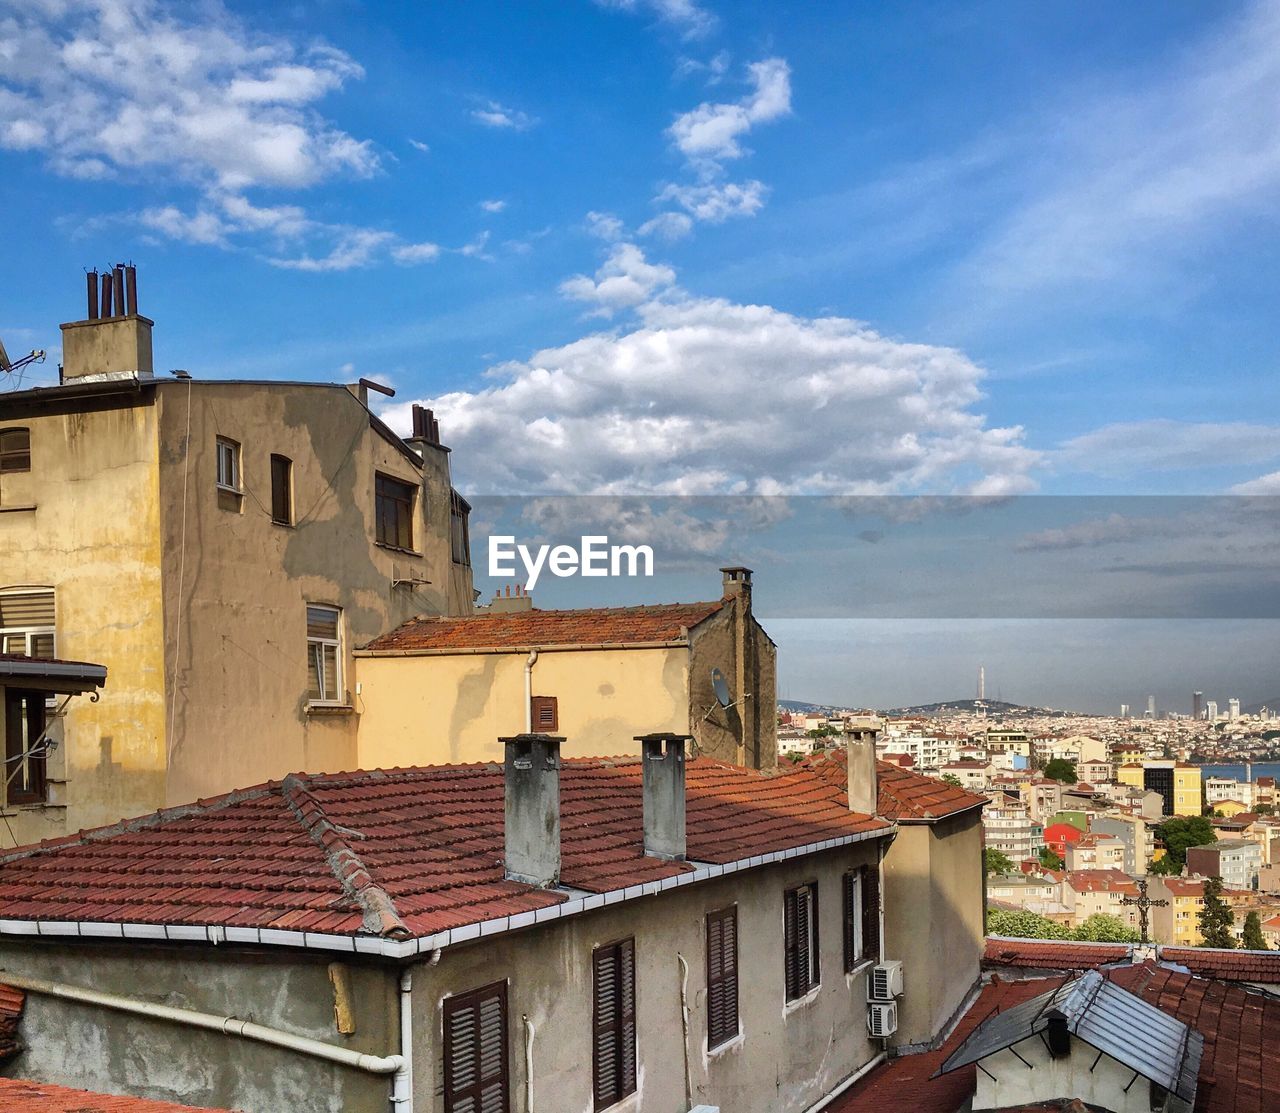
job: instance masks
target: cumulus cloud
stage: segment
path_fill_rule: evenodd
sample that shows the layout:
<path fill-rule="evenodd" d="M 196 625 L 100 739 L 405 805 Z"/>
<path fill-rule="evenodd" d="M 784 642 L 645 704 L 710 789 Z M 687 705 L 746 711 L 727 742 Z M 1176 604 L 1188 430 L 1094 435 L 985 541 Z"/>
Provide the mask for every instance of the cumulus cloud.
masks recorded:
<path fill-rule="evenodd" d="M 757 179 L 741 183 L 689 185 L 668 184 L 658 196 L 659 201 L 672 201 L 684 208 L 692 217 L 700 221 L 719 223 L 736 216 L 753 216 L 763 207 L 768 193 L 767 187 Z"/>
<path fill-rule="evenodd" d="M 307 255 L 291 258 L 273 258 L 268 261 L 276 267 L 307 272 L 322 272 L 343 271 L 367 266 L 395 240 L 394 235 L 388 232 L 369 229 L 353 229 L 340 235 L 331 250 L 325 255 L 318 257 Z"/>
<path fill-rule="evenodd" d="M 440 245 L 430 242 L 420 242 L 400 245 L 391 249 L 392 258 L 401 265 L 412 265 L 420 263 L 433 261 L 439 257 L 441 250 Z"/>
<path fill-rule="evenodd" d="M 415 149 L 423 153 L 429 153 L 431 149 L 427 143 L 414 138 L 409 138 L 408 142 Z"/>
<path fill-rule="evenodd" d="M 425 400 L 436 411 L 466 473 L 458 478 L 476 493 L 837 494 L 867 495 L 927 491 L 960 493 L 1028 490 L 1040 456 L 1024 445 L 1021 428 L 992 428 L 978 409 L 983 371 L 957 350 L 890 339 L 849 318 L 805 318 L 765 306 L 691 295 L 674 286 L 670 269 L 650 264 L 633 244 L 618 244 L 594 278 L 580 275 L 565 284 L 565 293 L 612 309 L 639 301 L 635 325 L 592 334 L 488 371 L 489 385 Z M 407 426 L 410 402 L 385 411 L 396 426 Z"/>
<path fill-rule="evenodd" d="M 738 159 L 745 153 L 740 141 L 755 124 L 775 120 L 791 111 L 790 67 L 783 58 L 771 58 L 748 65 L 749 80 L 754 87 L 751 92 L 739 101 L 727 103 L 704 103 L 678 117 L 667 131 L 678 149 L 692 162 Z"/>
<path fill-rule="evenodd" d="M 692 218 L 684 213 L 672 212 L 663 212 L 641 225 L 637 230 L 638 235 L 644 237 L 653 236 L 668 242 L 673 242 L 686 236 L 691 232 L 693 224 Z"/>
<path fill-rule="evenodd" d="M 536 118 L 520 110 L 505 106 L 496 101 L 490 100 L 483 105 L 472 110 L 471 117 L 474 121 L 484 126 L 498 129 L 527 130 L 538 122 Z"/>
<path fill-rule="evenodd" d="M 1230 493 L 1245 496 L 1271 496 L 1280 495 L 1280 470 L 1259 477 L 1255 479 L 1237 484 L 1230 488 Z"/>
<path fill-rule="evenodd" d="M 588 232 L 600 239 L 607 241 L 615 241 L 621 238 L 624 233 L 624 224 L 615 214 L 603 212 L 589 211 L 586 217 L 586 224 Z"/>
<path fill-rule="evenodd" d="M 507 206 L 507 201 L 498 199 L 480 201 L 480 208 L 485 212 L 493 214 L 501 213 Z"/>
<path fill-rule="evenodd" d="M 673 26 L 687 38 L 696 38 L 704 36 L 714 29 L 717 23 L 715 16 L 691 0 L 595 0 L 600 7 L 632 13 L 646 12 L 665 24 Z"/>

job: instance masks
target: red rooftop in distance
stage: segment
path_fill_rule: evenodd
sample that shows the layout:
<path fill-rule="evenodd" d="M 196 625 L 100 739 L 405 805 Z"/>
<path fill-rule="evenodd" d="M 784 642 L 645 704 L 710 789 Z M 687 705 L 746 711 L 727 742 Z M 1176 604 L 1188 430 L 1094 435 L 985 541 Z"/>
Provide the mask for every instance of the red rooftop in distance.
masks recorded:
<path fill-rule="evenodd" d="M 937 779 L 912 772 L 888 761 L 877 760 L 878 795 L 877 814 L 898 823 L 927 823 L 987 805 L 986 798 Z M 841 747 L 804 758 L 799 767 L 810 770 L 841 791 L 847 801 L 847 751 Z"/>

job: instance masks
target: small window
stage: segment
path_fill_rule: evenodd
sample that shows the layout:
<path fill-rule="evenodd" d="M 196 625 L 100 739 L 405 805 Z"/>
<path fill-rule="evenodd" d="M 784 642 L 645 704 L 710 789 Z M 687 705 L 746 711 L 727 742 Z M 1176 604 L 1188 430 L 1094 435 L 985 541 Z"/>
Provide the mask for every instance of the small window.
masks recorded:
<path fill-rule="evenodd" d="M 628 939 L 598 948 L 593 952 L 593 1042 L 592 1055 L 595 1110 L 603 1110 L 636 1091 L 636 1047 L 634 939 Z"/>
<path fill-rule="evenodd" d="M 216 437 L 216 481 L 217 487 L 238 493 L 241 492 L 240 446 L 238 442 L 222 437 Z"/>
<path fill-rule="evenodd" d="M 861 866 L 844 874 L 843 910 L 845 971 L 849 972 L 862 962 L 880 960 L 880 916 L 879 875 L 877 866 Z"/>
<path fill-rule="evenodd" d="M 444 1113 L 509 1113 L 509 1093 L 507 988 L 505 983 L 496 983 L 482 989 L 445 999 L 443 1006 L 444 1056 Z"/>
<path fill-rule="evenodd" d="M 539 733 L 553 732 L 559 729 L 558 720 L 558 698 L 551 696 L 531 696 L 531 718 L 533 731 Z"/>
<path fill-rule="evenodd" d="M 820 984 L 819 942 L 818 933 L 818 891 L 816 882 L 789 889 L 784 894 L 784 956 L 786 1001 L 798 999 Z"/>
<path fill-rule="evenodd" d="M 332 606 L 307 604 L 307 634 L 309 699 L 314 703 L 341 703 L 345 695 L 342 674 L 343 657 L 341 639 L 341 610 Z"/>
<path fill-rule="evenodd" d="M 469 530 L 469 517 L 470 505 L 456 491 L 451 493 L 451 553 L 453 563 L 470 567 Z"/>
<path fill-rule="evenodd" d="M 53 589 L 19 589 L 0 592 L 0 653 L 51 659 L 56 656 L 55 635 L 55 603 Z"/>
<path fill-rule="evenodd" d="M 26 472 L 30 470 L 30 434 L 28 429 L 22 428 L 0 429 L 0 474 Z"/>
<path fill-rule="evenodd" d="M 46 764 L 46 705 L 44 693 L 6 689 L 5 708 L 6 798 L 9 804 L 42 803 L 47 799 Z"/>
<path fill-rule="evenodd" d="M 714 1049 L 737 1036 L 739 1024 L 738 1003 L 737 924 L 736 906 L 708 914 L 707 920 L 707 980 L 708 1048 Z"/>
<path fill-rule="evenodd" d="M 413 514 L 417 489 L 412 485 L 379 473 L 376 477 L 375 492 L 376 540 L 380 543 L 404 550 L 413 550 Z"/>
<path fill-rule="evenodd" d="M 271 476 L 271 510 L 273 523 L 283 525 L 293 525 L 292 461 L 283 455 L 272 454 L 270 458 Z"/>

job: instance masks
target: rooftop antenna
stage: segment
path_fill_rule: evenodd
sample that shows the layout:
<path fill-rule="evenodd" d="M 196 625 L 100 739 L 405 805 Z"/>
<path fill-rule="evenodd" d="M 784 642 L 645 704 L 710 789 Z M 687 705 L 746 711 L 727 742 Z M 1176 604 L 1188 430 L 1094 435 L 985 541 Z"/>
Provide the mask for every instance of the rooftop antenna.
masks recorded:
<path fill-rule="evenodd" d="M 0 372 L 9 373 L 20 369 L 32 363 L 42 363 L 46 357 L 46 350 L 33 350 L 28 354 L 14 361 L 10 361 L 2 341 L 0 341 Z"/>

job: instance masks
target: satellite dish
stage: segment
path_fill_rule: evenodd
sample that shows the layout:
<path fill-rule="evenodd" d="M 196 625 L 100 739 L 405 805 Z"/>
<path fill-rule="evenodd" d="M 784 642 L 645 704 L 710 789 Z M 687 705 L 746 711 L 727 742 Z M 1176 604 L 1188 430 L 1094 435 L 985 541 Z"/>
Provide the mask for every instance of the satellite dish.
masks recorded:
<path fill-rule="evenodd" d="M 711 674 L 711 681 L 716 698 L 721 707 L 728 708 L 733 703 L 726 679 L 722 672 L 717 668 L 713 668 Z"/>

